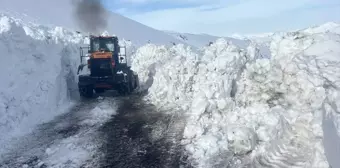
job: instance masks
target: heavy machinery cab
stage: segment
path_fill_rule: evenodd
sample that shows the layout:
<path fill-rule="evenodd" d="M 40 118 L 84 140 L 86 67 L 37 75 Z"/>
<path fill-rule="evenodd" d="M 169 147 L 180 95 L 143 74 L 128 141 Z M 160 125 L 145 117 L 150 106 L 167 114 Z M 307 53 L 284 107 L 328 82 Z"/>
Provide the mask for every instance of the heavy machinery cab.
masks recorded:
<path fill-rule="evenodd" d="M 125 68 L 127 67 L 127 63 L 126 54 L 121 52 L 123 49 L 124 53 L 127 49 L 124 47 L 120 47 L 118 42 L 118 38 L 114 36 L 90 36 L 90 45 L 87 47 L 81 47 L 81 62 L 85 57 L 88 61 L 84 64 L 82 61 L 83 66 L 87 65 L 91 72 L 91 76 L 110 76 L 114 73 L 118 71 L 118 69 Z"/>
<path fill-rule="evenodd" d="M 119 52 L 118 39 L 116 37 L 108 36 L 98 36 L 100 37 L 91 36 L 90 39 L 90 51 L 88 51 L 92 53 L 94 52 L 101 51 L 110 52 L 114 52 L 118 51 Z"/>
<path fill-rule="evenodd" d="M 126 50 L 125 45 L 124 47 L 120 47 L 118 42 L 118 38 L 114 36 L 90 36 L 90 42 L 89 46 L 85 47 L 80 47 L 80 55 L 81 63 L 78 69 L 78 73 L 86 66 L 90 70 L 90 74 L 86 75 L 79 75 L 79 80 L 78 85 L 81 96 L 91 97 L 93 88 L 96 92 L 100 92 L 104 90 L 114 89 L 125 93 L 129 93 L 138 86 L 138 77 L 130 68 L 127 63 Z"/>

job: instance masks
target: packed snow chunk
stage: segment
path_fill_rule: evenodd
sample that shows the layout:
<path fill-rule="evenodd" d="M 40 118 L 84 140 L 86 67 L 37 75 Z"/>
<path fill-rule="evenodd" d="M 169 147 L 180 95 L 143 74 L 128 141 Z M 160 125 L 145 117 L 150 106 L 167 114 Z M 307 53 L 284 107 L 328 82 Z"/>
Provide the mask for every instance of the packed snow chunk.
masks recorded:
<path fill-rule="evenodd" d="M 158 48 L 152 45 L 148 45 L 137 51 L 134 57 L 133 64 L 133 68 L 140 76 L 140 81 L 143 89 L 146 89 L 150 92 L 147 98 L 157 104 L 161 104 L 166 105 L 170 103 L 178 102 L 178 104 L 181 104 L 184 109 L 189 107 L 191 103 L 190 101 L 192 96 L 191 94 L 192 90 L 193 77 L 196 71 L 197 56 L 189 47 L 185 47 L 182 45 L 177 45 L 172 47 L 168 49 L 162 46 Z M 157 52 L 153 52 L 156 50 L 161 50 Z"/>
<path fill-rule="evenodd" d="M 97 125 L 103 124 L 104 123 L 111 119 L 111 117 L 117 114 L 117 107 L 118 107 L 115 103 L 115 102 L 105 99 L 101 99 L 100 101 L 101 101 L 97 106 L 90 111 L 90 115 L 84 120 L 83 120 L 81 124 L 92 126 Z"/>
<path fill-rule="evenodd" d="M 156 68 L 158 64 L 162 65 L 167 59 L 170 55 L 168 50 L 163 46 L 157 46 L 152 44 L 148 44 L 148 45 L 142 47 L 138 49 L 133 57 L 132 64 L 132 70 L 136 72 L 138 74 L 140 82 L 141 87 L 141 91 L 147 89 L 151 86 L 153 81 L 153 77 L 156 72 Z"/>
<path fill-rule="evenodd" d="M 234 153 L 238 155 L 242 155 L 247 153 L 251 151 L 255 148 L 257 139 L 257 136 L 254 130 L 250 128 L 244 127 L 235 126 L 231 126 L 228 130 L 228 141 L 229 147 Z"/>
<path fill-rule="evenodd" d="M 194 98 L 192 105 L 192 115 L 199 115 L 203 114 L 206 110 L 209 104 L 208 100 L 204 95 L 202 96 L 196 96 L 196 98 Z"/>
<path fill-rule="evenodd" d="M 45 150 L 47 155 L 47 157 L 43 160 L 47 166 L 48 167 L 54 168 L 63 167 L 79 167 L 87 161 L 88 159 L 93 157 L 92 154 L 94 150 L 95 152 L 96 146 L 91 139 L 86 138 L 82 139 L 80 139 L 79 134 L 72 136 L 62 140 L 62 141 L 51 145 L 50 147 Z M 81 133 L 84 134 L 86 133 Z"/>

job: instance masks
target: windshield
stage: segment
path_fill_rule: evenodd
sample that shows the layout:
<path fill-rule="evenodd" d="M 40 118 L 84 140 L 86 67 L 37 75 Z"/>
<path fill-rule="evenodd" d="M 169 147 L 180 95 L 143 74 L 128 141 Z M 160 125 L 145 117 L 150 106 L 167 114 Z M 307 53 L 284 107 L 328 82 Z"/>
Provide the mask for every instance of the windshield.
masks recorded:
<path fill-rule="evenodd" d="M 101 50 L 113 52 L 115 48 L 114 41 L 112 39 L 108 38 L 107 39 L 105 38 L 101 38 L 99 39 L 97 38 L 92 40 L 91 49 L 93 51 L 97 51 Z"/>
<path fill-rule="evenodd" d="M 100 47 L 99 42 L 100 41 L 97 40 L 93 41 L 91 48 L 92 51 L 98 51 Z"/>
<path fill-rule="evenodd" d="M 114 45 L 113 41 L 107 41 L 106 44 L 106 50 L 108 50 L 112 52 L 114 51 Z"/>

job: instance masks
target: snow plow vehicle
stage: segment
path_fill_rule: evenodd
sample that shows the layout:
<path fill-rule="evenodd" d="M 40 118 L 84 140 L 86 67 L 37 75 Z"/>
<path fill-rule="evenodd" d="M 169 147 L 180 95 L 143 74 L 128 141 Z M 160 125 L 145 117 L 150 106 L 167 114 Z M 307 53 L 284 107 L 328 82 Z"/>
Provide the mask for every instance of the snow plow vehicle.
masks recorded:
<path fill-rule="evenodd" d="M 126 47 L 119 46 L 118 39 L 116 36 L 96 36 L 90 35 L 90 45 L 86 47 L 80 47 L 80 56 L 81 62 L 78 68 L 78 87 L 81 98 L 82 97 L 90 98 L 93 97 L 94 92 L 99 93 L 105 92 L 107 90 L 115 90 L 119 93 L 124 95 L 132 93 L 139 85 L 138 76 L 135 72 L 132 71 L 127 62 L 126 51 Z M 88 69 L 88 73 L 79 75 L 79 71 L 82 71 L 86 65 Z M 120 53 L 123 49 L 125 53 Z M 85 63 L 84 58 L 86 61 Z"/>

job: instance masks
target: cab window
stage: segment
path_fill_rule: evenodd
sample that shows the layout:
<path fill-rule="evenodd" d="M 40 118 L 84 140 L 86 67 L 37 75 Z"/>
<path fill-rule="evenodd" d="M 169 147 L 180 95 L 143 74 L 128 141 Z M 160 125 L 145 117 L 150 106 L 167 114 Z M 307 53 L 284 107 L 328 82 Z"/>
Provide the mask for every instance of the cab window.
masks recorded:
<path fill-rule="evenodd" d="M 100 45 L 99 41 L 95 40 L 92 42 L 91 49 L 93 51 L 98 51 L 100 47 Z"/>
<path fill-rule="evenodd" d="M 107 41 L 106 44 L 106 49 L 112 52 L 114 51 L 114 43 L 111 41 Z"/>

